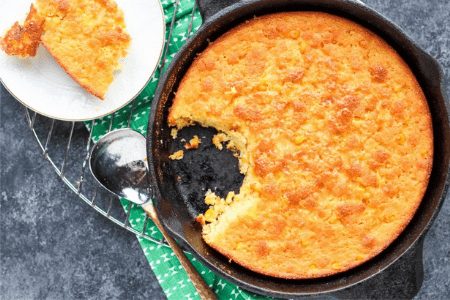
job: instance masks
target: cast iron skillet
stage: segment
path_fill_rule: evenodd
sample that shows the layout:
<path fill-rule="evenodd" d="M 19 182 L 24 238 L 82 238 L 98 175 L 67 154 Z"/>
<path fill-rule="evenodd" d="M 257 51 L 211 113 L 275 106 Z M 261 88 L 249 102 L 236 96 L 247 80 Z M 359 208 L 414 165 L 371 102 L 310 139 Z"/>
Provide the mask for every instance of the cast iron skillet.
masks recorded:
<path fill-rule="evenodd" d="M 419 48 L 399 27 L 366 6 L 351 0 L 251 0 L 243 1 L 197 0 L 204 23 L 180 50 L 160 80 L 152 105 L 147 135 L 147 142 L 150 175 L 156 191 L 155 205 L 163 225 L 181 244 L 212 271 L 247 290 L 264 295 L 285 298 L 295 298 L 305 295 L 333 292 L 333 296 L 349 298 L 412 298 L 420 289 L 423 279 L 422 249 L 424 237 L 440 210 L 449 186 L 450 137 L 449 116 L 449 104 L 445 89 L 443 72 L 436 60 Z M 206 209 L 202 198 L 209 187 L 223 197 L 230 190 L 238 191 L 242 178 L 237 170 L 237 160 L 226 152 L 221 152 L 208 143 L 215 130 L 195 127 L 180 132 L 181 137 L 191 138 L 194 133 L 202 137 L 201 149 L 187 151 L 182 161 L 169 160 L 168 156 L 183 145 L 173 140 L 166 120 L 176 90 L 181 79 L 198 53 L 202 52 L 209 43 L 241 22 L 264 14 L 294 10 L 311 10 L 328 12 L 353 20 L 381 36 L 403 57 L 413 71 L 424 91 L 432 114 L 434 135 L 434 161 L 429 186 L 417 213 L 401 235 L 379 255 L 360 266 L 346 272 L 325 278 L 302 280 L 284 280 L 258 274 L 231 262 L 205 244 L 201 237 L 201 227 L 193 218 Z"/>

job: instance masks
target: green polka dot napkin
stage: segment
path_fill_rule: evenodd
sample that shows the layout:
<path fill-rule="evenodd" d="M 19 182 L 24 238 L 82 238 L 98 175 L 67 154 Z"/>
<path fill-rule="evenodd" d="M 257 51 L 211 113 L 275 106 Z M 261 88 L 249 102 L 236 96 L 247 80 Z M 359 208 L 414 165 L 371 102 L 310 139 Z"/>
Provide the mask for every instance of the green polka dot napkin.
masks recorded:
<path fill-rule="evenodd" d="M 165 294 L 169 300 L 192 299 L 200 299 L 193 285 L 171 249 L 138 236 L 139 242 L 150 265 Z M 166 42 L 169 46 L 164 65 L 164 70 L 173 58 L 176 53 L 187 39 L 188 28 L 193 17 L 192 33 L 198 29 L 203 21 L 197 9 L 192 16 L 195 0 L 180 0 L 177 4 L 175 0 L 164 0 L 162 2 L 167 28 Z M 188 254 L 190 260 L 219 299 L 236 299 L 240 300 L 261 299 L 269 299 L 269 298 L 252 294 L 245 291 L 233 284 L 216 275 L 195 259 L 192 255 Z M 146 87 L 136 99 L 131 120 L 130 127 L 145 135 L 151 104 L 161 72 L 159 68 Z M 131 203 L 124 199 L 120 199 L 123 207 L 127 212 L 130 204 L 132 206 L 129 221 L 131 227 L 142 233 L 145 219 L 145 213 L 140 206 Z M 132 107 L 131 103 L 113 114 L 112 130 L 127 127 Z M 94 128 L 92 132 L 92 138 L 95 142 L 109 130 L 112 114 L 103 118 L 94 121 Z M 149 218 L 145 233 L 161 241 L 162 235 Z M 175 12 L 176 18 L 169 41 L 169 28 Z M 91 122 L 86 122 L 86 126 L 91 130 Z"/>

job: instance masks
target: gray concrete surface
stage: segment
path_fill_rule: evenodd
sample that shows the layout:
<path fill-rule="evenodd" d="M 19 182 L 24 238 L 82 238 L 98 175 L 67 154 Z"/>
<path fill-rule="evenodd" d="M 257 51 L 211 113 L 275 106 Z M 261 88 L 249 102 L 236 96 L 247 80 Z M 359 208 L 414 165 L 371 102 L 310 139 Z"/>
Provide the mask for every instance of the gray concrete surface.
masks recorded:
<path fill-rule="evenodd" d="M 69 190 L 44 158 L 26 125 L 23 107 L 0 84 L 0 166 L 1 170 L 0 225 L 0 299 L 166 299 L 143 254 L 135 236 L 100 215 Z M 366 4 L 395 22 L 402 28 L 424 49 L 437 58 L 445 72 L 447 83 L 447 93 L 450 93 L 450 0 L 364 0 Z M 423 256 L 425 277 L 421 290 L 415 299 L 450 299 L 450 201 L 447 197 L 439 216 L 426 237 Z M 87 135 L 82 124 L 76 124 L 74 135 Z M 63 133 L 59 140 L 57 132 L 56 142 L 65 143 Z M 70 151 L 82 151 L 76 147 Z"/>

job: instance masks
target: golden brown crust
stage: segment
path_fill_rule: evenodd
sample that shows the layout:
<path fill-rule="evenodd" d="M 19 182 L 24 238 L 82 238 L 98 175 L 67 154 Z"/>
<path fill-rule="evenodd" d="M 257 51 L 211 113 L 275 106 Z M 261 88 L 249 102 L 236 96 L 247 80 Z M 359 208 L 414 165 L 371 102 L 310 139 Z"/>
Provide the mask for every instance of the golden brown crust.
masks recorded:
<path fill-rule="evenodd" d="M 197 122 L 204 126 L 212 126 L 225 133 L 240 152 L 240 161 L 245 161 L 248 168 L 242 187 L 231 204 L 216 201 L 209 209 L 208 218 L 199 218 L 203 222 L 213 220 L 203 226 L 203 237 L 209 245 L 234 261 L 254 271 L 270 276 L 293 279 L 317 278 L 343 272 L 370 259 L 385 249 L 403 230 L 413 217 L 426 190 L 432 166 L 433 142 L 431 116 L 424 94 L 408 66 L 386 42 L 368 30 L 346 19 L 320 12 L 290 12 L 263 16 L 241 24 L 212 43 L 193 63 L 181 82 L 168 118 L 169 125 L 181 128 Z"/>
<path fill-rule="evenodd" d="M 8 30 L 3 38 L 0 38 L 0 48 L 8 55 L 16 55 L 22 57 L 33 57 L 36 55 L 39 45 L 45 19 L 40 16 L 33 4 L 31 4 L 30 11 L 23 25 L 19 25 L 19 22 L 15 22 L 12 27 Z"/>
<path fill-rule="evenodd" d="M 131 39 L 125 28 L 123 13 L 112 0 L 95 1 L 91 0 L 61 0 L 57 1 L 45 0 L 37 0 L 38 8 L 41 15 L 45 16 L 46 20 L 44 27 L 44 33 L 41 38 L 44 46 L 66 72 L 70 76 L 86 90 L 90 93 L 103 100 L 110 84 L 114 81 L 113 73 L 116 69 L 120 69 L 119 59 L 126 56 Z"/>

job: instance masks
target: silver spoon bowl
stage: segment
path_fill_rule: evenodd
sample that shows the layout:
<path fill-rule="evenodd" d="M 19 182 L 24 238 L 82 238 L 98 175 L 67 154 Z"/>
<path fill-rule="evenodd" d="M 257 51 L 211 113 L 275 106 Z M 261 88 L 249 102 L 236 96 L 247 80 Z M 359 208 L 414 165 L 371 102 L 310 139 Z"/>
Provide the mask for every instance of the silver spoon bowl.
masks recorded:
<path fill-rule="evenodd" d="M 153 221 L 160 231 L 172 249 L 187 273 L 202 299 L 218 299 L 191 263 L 178 244 L 164 229 L 159 220 L 152 202 L 153 192 L 151 185 L 148 179 L 148 168 L 146 150 L 146 139 L 139 133 L 131 129 L 127 128 L 112 131 L 102 137 L 91 149 L 89 161 L 89 167 L 94 177 L 106 190 L 141 206 Z"/>
<path fill-rule="evenodd" d="M 128 128 L 115 130 L 105 135 L 95 144 L 91 150 L 89 162 L 89 166 L 92 173 L 98 182 L 105 188 L 111 192 L 123 198 L 125 198 L 137 204 L 142 205 L 153 198 L 151 186 L 148 181 L 148 167 L 146 159 L 146 139 L 138 132 Z"/>

